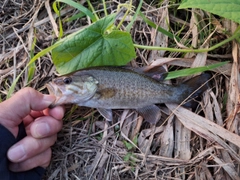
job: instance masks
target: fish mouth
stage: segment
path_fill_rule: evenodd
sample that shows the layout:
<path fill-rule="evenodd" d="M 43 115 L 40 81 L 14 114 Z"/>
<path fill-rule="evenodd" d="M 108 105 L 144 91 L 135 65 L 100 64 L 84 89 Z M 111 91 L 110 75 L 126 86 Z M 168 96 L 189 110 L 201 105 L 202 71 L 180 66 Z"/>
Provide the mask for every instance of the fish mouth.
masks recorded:
<path fill-rule="evenodd" d="M 56 99 L 49 107 L 49 108 L 53 108 L 57 106 L 58 105 L 60 104 L 57 103 L 59 100 L 63 95 L 62 90 L 61 92 L 60 88 L 57 87 L 54 83 L 50 82 L 47 84 L 46 85 L 46 86 L 48 90 L 50 95 L 54 95 L 56 98 Z"/>

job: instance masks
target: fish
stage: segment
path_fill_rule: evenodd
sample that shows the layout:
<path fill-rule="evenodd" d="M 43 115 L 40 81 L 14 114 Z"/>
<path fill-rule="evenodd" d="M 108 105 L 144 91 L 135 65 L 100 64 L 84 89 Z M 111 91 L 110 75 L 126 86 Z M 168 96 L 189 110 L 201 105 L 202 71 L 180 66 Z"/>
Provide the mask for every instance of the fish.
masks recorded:
<path fill-rule="evenodd" d="M 56 96 L 56 100 L 51 105 L 51 107 L 66 104 L 76 104 L 79 106 L 83 106 L 97 109 L 102 116 L 108 121 L 112 121 L 113 117 L 112 112 L 113 109 L 134 109 L 148 122 L 155 125 L 159 120 L 161 116 L 160 108 L 156 105 L 166 103 L 173 103 L 180 104 L 184 101 L 201 95 L 208 87 L 208 81 L 210 77 L 209 73 L 204 73 L 178 85 L 172 85 L 164 83 L 163 80 L 166 76 L 167 73 L 161 72 L 155 72 L 150 70 L 149 73 L 139 68 L 135 68 L 124 66 L 115 67 L 111 66 L 105 66 L 101 67 L 92 67 L 76 71 L 72 73 L 60 76 L 54 79 L 50 82 L 46 84 L 49 93 Z"/>

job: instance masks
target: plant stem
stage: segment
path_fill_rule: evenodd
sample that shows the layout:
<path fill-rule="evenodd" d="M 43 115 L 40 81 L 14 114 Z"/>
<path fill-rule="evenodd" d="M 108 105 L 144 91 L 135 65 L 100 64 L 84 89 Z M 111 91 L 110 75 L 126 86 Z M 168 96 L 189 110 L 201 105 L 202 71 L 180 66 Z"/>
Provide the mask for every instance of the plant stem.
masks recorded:
<path fill-rule="evenodd" d="M 162 50 L 172 52 L 182 52 L 187 53 L 192 52 L 199 53 L 204 52 L 208 52 L 213 50 L 233 40 L 238 38 L 239 36 L 240 38 L 240 32 L 239 34 L 240 27 L 240 26 L 239 26 L 232 36 L 227 39 L 226 39 L 223 41 L 207 49 L 206 48 L 202 49 L 184 49 L 170 48 L 166 47 L 152 46 L 146 46 L 142 45 L 134 44 L 134 47 L 137 48 L 151 50 Z"/>
<path fill-rule="evenodd" d="M 129 14 L 129 12 L 132 6 L 132 0 L 130 0 L 130 2 L 129 2 L 129 7 L 127 9 L 126 13 L 124 15 L 123 17 L 119 24 L 118 24 L 117 29 L 119 29 L 123 22 L 126 19 L 126 16 Z M 129 8 L 130 7 L 130 8 Z"/>
<path fill-rule="evenodd" d="M 147 24 L 155 29 L 156 29 L 163 34 L 164 34 L 169 37 L 169 38 L 174 39 L 174 37 L 178 40 L 176 41 L 180 41 L 180 38 L 176 36 L 173 35 L 173 34 L 166 30 L 158 26 L 152 21 L 147 18 L 140 10 L 139 13 L 139 14 L 141 17 Z"/>
<path fill-rule="evenodd" d="M 99 20 L 99 17 L 98 17 L 94 8 L 89 0 L 87 0 L 89 6 L 92 12 L 93 12 L 96 19 Z"/>
<path fill-rule="evenodd" d="M 105 16 L 107 16 L 108 15 L 106 7 L 106 3 L 105 0 L 102 0 L 104 9 Z"/>
<path fill-rule="evenodd" d="M 138 5 L 137 9 L 130 23 L 127 25 L 126 30 L 128 32 L 130 32 L 131 29 L 133 24 L 135 21 L 140 12 L 140 10 L 142 6 L 143 0 L 140 0 L 139 4 Z"/>

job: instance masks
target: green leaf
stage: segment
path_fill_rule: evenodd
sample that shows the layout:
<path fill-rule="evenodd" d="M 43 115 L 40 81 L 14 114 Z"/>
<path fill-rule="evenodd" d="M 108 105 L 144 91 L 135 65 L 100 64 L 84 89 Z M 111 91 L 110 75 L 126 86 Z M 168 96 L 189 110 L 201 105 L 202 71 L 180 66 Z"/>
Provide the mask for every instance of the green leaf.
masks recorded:
<path fill-rule="evenodd" d="M 39 58 L 46 54 L 50 51 L 60 45 L 58 44 L 57 43 L 41 51 L 33 57 L 27 65 L 20 73 L 12 83 L 8 91 L 7 98 L 7 99 L 11 97 L 14 91 L 15 87 L 19 80 L 22 75 L 28 67 L 32 64 Z"/>
<path fill-rule="evenodd" d="M 139 13 L 139 14 L 146 23 L 150 26 L 158 30 L 158 31 L 172 39 L 176 38 L 178 42 L 179 40 L 180 42 L 180 38 L 176 36 L 170 32 L 164 29 L 157 25 L 152 21 L 147 18 L 140 10 Z"/>
<path fill-rule="evenodd" d="M 232 20 L 236 22 L 240 23 L 240 0 L 199 0 L 183 0 L 180 6 L 179 5 L 179 9 L 188 8 L 199 8 L 212 13 Z"/>
<path fill-rule="evenodd" d="M 127 162 L 129 161 L 132 154 L 133 153 L 127 153 L 123 158 L 124 161 Z"/>
<path fill-rule="evenodd" d="M 59 18 L 58 17 L 59 30 L 59 34 L 58 38 L 60 39 L 63 35 L 63 28 L 62 23 L 60 10 L 58 10 L 58 7 L 60 3 L 55 1 L 52 6 L 54 11 L 58 16 Z"/>
<path fill-rule="evenodd" d="M 138 135 L 135 135 L 132 141 L 135 145 L 137 145 L 138 139 Z"/>
<path fill-rule="evenodd" d="M 75 2 L 71 0 L 55 0 L 58 2 L 62 2 L 67 4 L 76 8 L 91 18 L 91 19 L 94 23 L 97 19 L 92 12 L 85 7 L 79 3 Z"/>
<path fill-rule="evenodd" d="M 134 147 L 132 144 L 126 141 L 123 141 L 123 142 L 125 146 L 128 150 L 132 150 Z"/>
<path fill-rule="evenodd" d="M 110 30 L 115 20 L 115 13 L 100 20 L 88 27 L 84 29 L 70 35 L 57 42 L 58 46 L 52 50 L 52 56 L 53 62 L 56 67 L 57 71 L 61 74 L 66 74 L 74 71 L 80 69 L 92 66 L 121 65 L 125 65 L 136 56 L 131 36 L 128 32 L 124 32 L 117 30 Z"/>
<path fill-rule="evenodd" d="M 138 16 L 142 6 L 143 0 L 140 0 L 135 14 L 134 15 L 130 23 L 127 25 L 126 30 L 128 32 L 130 32 L 131 28 L 132 28 L 133 24 L 136 20 Z"/>
<path fill-rule="evenodd" d="M 224 62 L 222 62 L 214 64 L 207 66 L 192 68 L 185 69 L 176 71 L 168 72 L 168 74 L 166 78 L 164 79 L 167 80 L 172 79 L 180 77 L 189 76 L 194 74 L 199 73 L 206 71 L 211 70 L 224 65 L 228 63 L 228 61 Z"/>
<path fill-rule="evenodd" d="M 79 19 L 85 16 L 85 14 L 81 12 L 77 14 L 72 16 L 65 19 L 64 22 L 71 22 L 75 20 Z"/>
<path fill-rule="evenodd" d="M 34 62 L 28 66 L 28 82 L 29 82 L 33 79 L 36 67 L 35 62 Z M 37 39 L 35 35 L 33 41 L 30 52 L 30 56 L 32 59 L 34 55 L 34 51 L 36 44 Z"/>

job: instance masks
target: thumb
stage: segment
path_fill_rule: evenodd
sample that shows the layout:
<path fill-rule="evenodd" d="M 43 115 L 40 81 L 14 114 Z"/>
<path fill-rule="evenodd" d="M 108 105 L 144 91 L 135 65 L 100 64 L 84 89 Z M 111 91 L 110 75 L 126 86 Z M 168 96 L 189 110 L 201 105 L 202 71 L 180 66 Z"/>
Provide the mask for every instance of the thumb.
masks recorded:
<path fill-rule="evenodd" d="M 0 104 L 0 123 L 2 124 L 15 126 L 20 124 L 23 118 L 27 116 L 31 111 L 31 110 L 40 111 L 46 109 L 55 99 L 55 97 L 51 95 L 44 95 L 37 91 L 32 88 L 27 87 L 17 92 L 14 96 Z M 6 121 L 8 122 L 3 122 L 1 121 Z"/>

